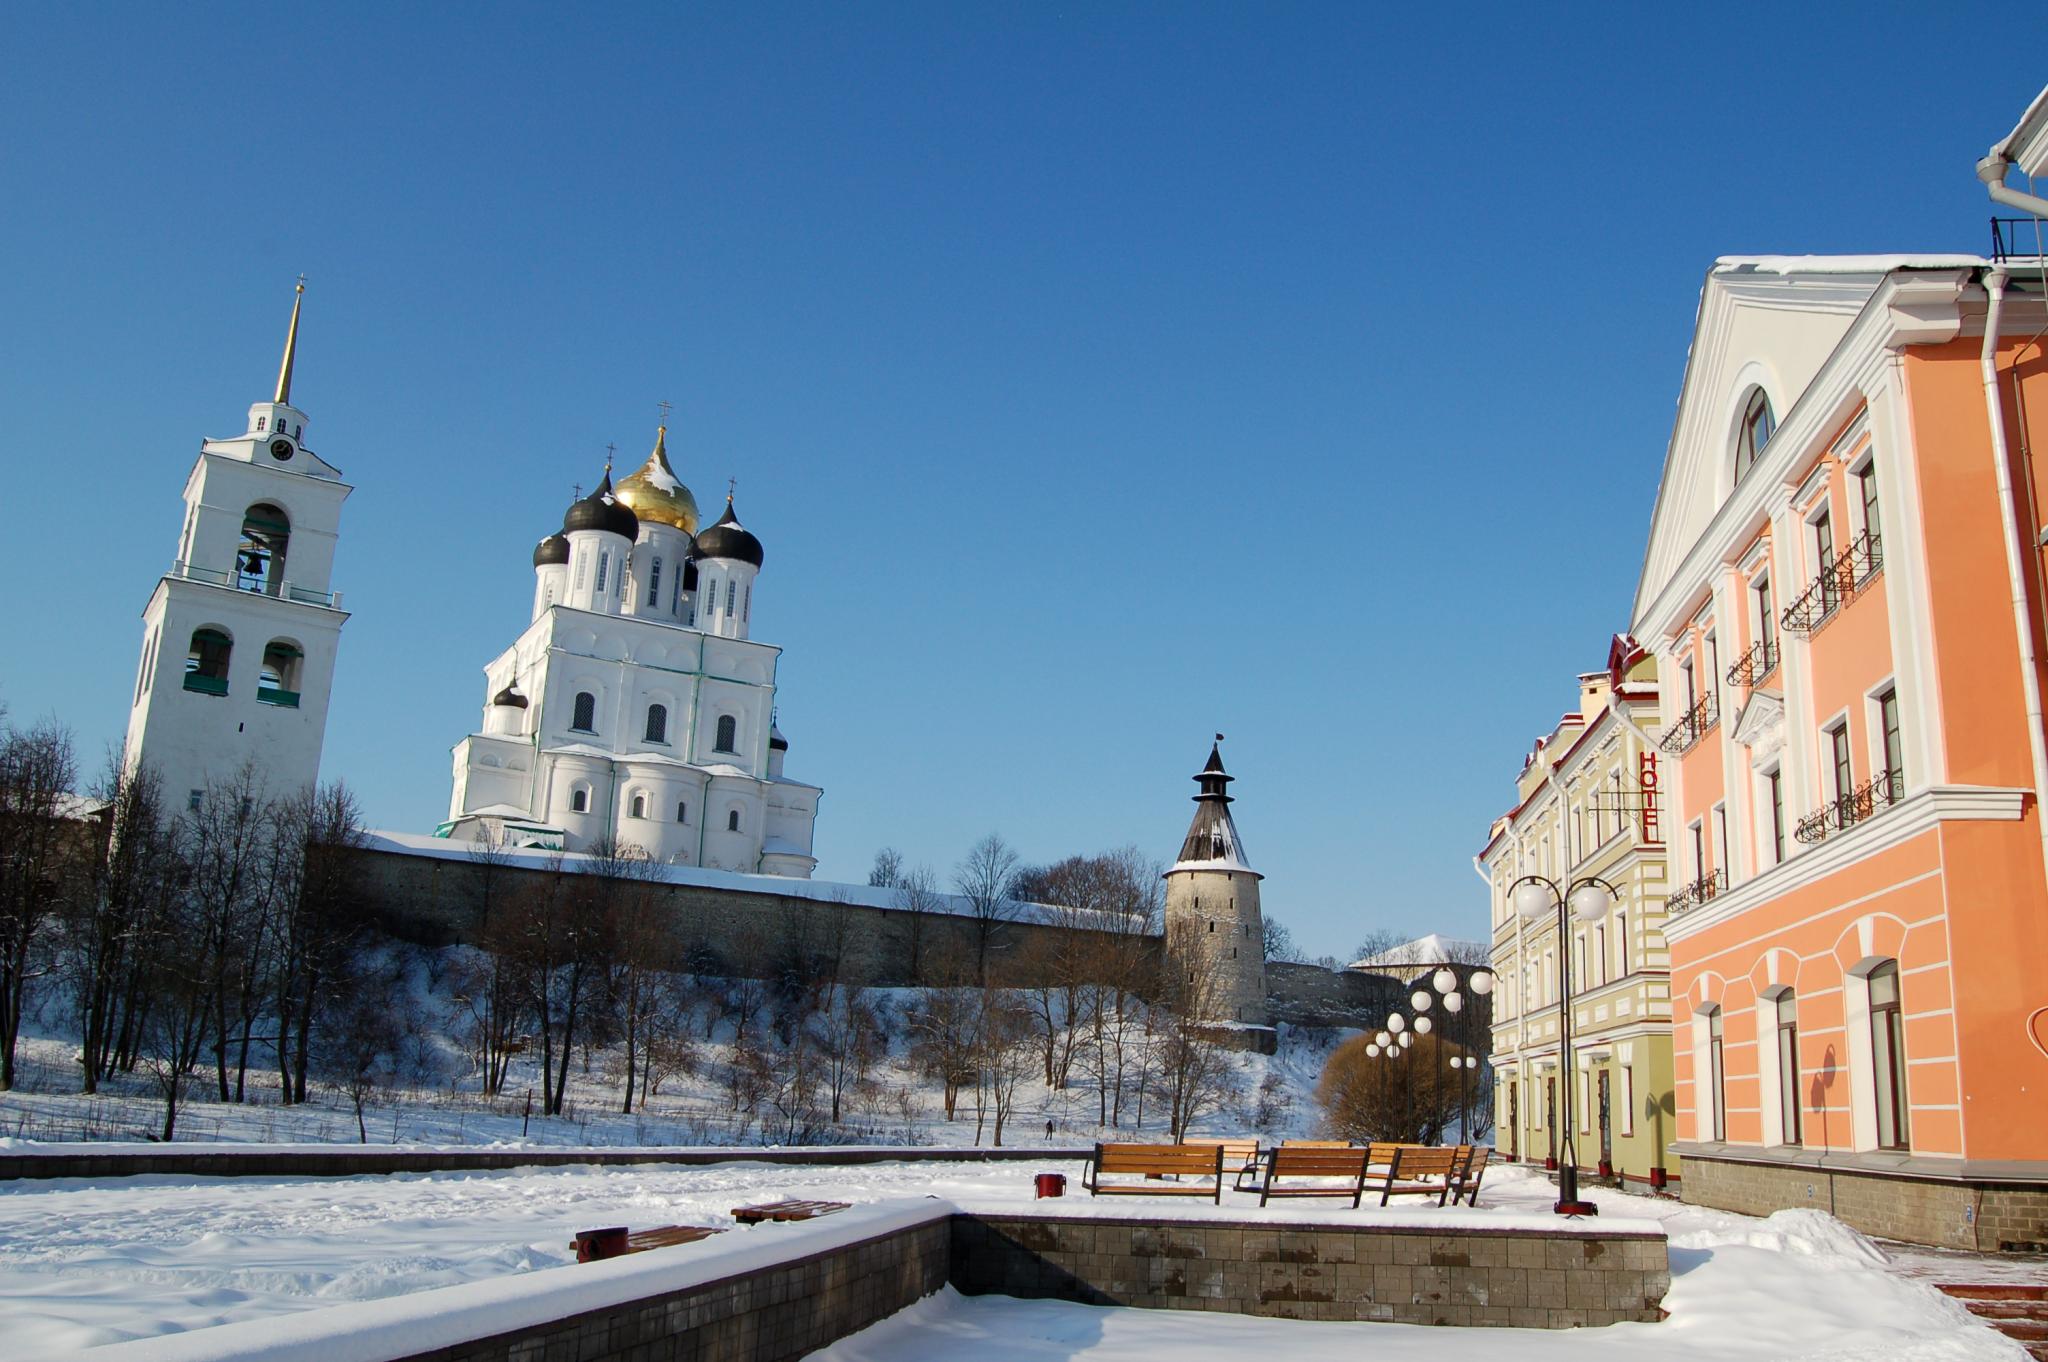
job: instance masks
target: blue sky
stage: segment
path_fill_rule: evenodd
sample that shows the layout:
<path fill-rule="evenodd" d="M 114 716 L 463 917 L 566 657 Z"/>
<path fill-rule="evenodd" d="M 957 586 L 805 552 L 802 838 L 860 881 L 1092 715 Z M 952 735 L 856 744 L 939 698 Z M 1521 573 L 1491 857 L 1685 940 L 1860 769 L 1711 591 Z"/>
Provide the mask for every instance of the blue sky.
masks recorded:
<path fill-rule="evenodd" d="M 233 434 L 273 378 L 294 274 L 310 277 L 295 397 L 310 415 L 309 443 L 353 481 L 335 577 L 349 608 L 323 771 L 357 787 L 375 825 L 427 830 L 446 813 L 450 746 L 478 721 L 482 666 L 526 622 L 532 549 L 615 441 L 629 467 L 647 453 L 660 400 L 674 402 L 674 463 L 708 509 L 737 477 L 740 511 L 767 546 L 755 635 L 784 646 L 781 705 L 792 774 L 821 783 L 820 875 L 860 879 L 880 844 L 945 868 L 991 828 L 1035 861 L 1132 842 L 1165 858 L 1177 848 L 1209 734 L 1221 729 L 1266 907 L 1314 951 L 1343 951 L 1372 928 L 1480 934 L 1485 896 L 1469 865 L 1533 735 L 1550 727 L 1626 618 L 1702 275 L 1716 253 L 1984 249 L 1988 204 L 1970 169 L 2045 78 L 2027 44 L 1984 41 L 2014 18 L 2010 5 L 1664 12 L 1658 7 L 1073 6 L 217 7 L 11 7 L 0 23 L 0 457 L 7 471 L 0 695 L 16 721 L 55 713 L 94 755 L 122 733 L 148 591 L 174 552 L 181 486 L 200 436 Z"/>

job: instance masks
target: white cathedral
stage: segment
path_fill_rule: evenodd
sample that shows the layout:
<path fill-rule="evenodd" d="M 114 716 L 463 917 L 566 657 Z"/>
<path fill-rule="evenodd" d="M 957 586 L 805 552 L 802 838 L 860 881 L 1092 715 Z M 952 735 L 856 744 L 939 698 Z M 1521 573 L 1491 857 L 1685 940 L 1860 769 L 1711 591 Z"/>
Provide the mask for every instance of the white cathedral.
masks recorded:
<path fill-rule="evenodd" d="M 756 580 L 764 558 L 761 542 L 738 522 L 730 495 L 721 519 L 700 531 L 697 502 L 669 464 L 664 425 L 644 466 L 612 487 L 610 465 L 596 491 L 570 504 L 560 531 L 541 540 L 533 555 L 535 582 L 530 623 L 513 645 L 487 665 L 482 727 L 453 748 L 453 794 L 443 837 L 580 851 L 604 840 L 636 845 L 660 861 L 711 869 L 809 878 L 820 788 L 790 779 L 782 771 L 788 745 L 774 724 L 778 648 L 749 638 Z"/>

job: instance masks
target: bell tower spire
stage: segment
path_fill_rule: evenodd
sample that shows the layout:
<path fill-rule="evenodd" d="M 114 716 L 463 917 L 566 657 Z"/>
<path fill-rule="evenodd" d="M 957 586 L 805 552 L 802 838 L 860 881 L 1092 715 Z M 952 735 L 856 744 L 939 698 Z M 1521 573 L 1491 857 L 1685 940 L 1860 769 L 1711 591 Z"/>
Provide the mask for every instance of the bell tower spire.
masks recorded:
<path fill-rule="evenodd" d="M 296 341 L 303 295 L 305 291 L 305 275 L 299 274 L 294 303 L 273 402 L 279 405 L 289 405 L 295 358 Z"/>

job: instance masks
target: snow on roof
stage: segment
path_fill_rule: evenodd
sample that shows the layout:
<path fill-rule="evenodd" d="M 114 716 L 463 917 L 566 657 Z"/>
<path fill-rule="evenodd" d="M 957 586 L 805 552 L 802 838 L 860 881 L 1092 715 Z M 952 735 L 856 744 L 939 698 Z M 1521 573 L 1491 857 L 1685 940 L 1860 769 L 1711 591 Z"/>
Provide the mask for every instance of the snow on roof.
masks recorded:
<path fill-rule="evenodd" d="M 1885 273 L 1901 269 L 1951 269 L 1980 267 L 1988 263 L 1983 257 L 1964 254 L 1877 254 L 1873 255 L 1790 255 L 1722 256 L 1715 260 L 1714 273 L 1799 274 L 1842 274 Z"/>
<path fill-rule="evenodd" d="M 2028 176 L 2038 176 L 2048 169 L 2048 87 L 2044 87 L 2031 103 L 2011 132 L 1991 148 L 1991 154 L 2012 161 Z"/>
<path fill-rule="evenodd" d="M 1350 963 L 1349 969 L 1374 970 L 1413 968 L 1445 964 L 1472 964 L 1484 962 L 1489 956 L 1489 947 L 1481 942 L 1447 937 L 1440 934 L 1431 934 L 1390 948 L 1374 955 Z"/>
<path fill-rule="evenodd" d="M 798 845 L 783 838 L 771 836 L 764 838 L 763 849 L 764 854 L 772 854 L 791 855 L 808 857 L 810 853 Z"/>

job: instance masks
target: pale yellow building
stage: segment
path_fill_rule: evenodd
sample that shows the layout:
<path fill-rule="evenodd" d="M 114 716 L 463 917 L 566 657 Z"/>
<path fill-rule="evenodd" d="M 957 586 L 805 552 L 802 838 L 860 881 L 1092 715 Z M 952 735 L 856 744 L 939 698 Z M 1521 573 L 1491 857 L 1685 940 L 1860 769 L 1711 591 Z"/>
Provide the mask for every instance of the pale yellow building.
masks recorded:
<path fill-rule="evenodd" d="M 1569 1082 L 1577 1132 L 1573 1145 L 1582 1176 L 1611 1176 L 1638 1185 L 1662 1185 L 1676 1173 L 1666 1147 L 1674 1135 L 1669 959 L 1662 932 L 1669 891 L 1659 797 L 1658 699 L 1655 660 L 1627 637 L 1615 638 L 1606 670 L 1580 676 L 1578 704 L 1529 753 L 1517 783 L 1515 808 L 1495 820 L 1476 867 L 1490 885 L 1494 990 L 1492 1001 L 1497 1150 L 1505 1156 L 1555 1167 L 1563 1144 L 1560 1122 Z M 1565 888 L 1594 876 L 1618 891 L 1606 915 L 1570 923 L 1567 951 L 1573 1001 L 1573 1074 L 1560 1067 L 1561 961 L 1556 913 L 1526 919 L 1514 910 L 1510 895 L 1519 878 L 1534 873 Z"/>

